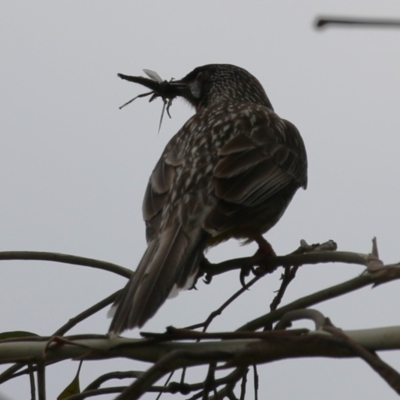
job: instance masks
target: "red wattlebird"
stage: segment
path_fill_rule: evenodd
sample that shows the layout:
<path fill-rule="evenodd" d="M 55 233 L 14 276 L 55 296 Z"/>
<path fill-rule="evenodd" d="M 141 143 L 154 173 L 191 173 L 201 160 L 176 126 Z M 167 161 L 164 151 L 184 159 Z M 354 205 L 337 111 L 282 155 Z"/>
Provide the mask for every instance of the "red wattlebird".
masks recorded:
<path fill-rule="evenodd" d="M 152 89 L 152 98 L 161 97 L 169 106 L 173 98 L 182 97 L 194 107 L 196 112 L 183 126 L 167 145 L 150 177 L 143 203 L 143 215 L 146 225 L 147 248 L 133 276 L 115 303 L 116 310 L 109 331 L 117 334 L 127 329 L 143 326 L 157 311 L 174 289 L 187 288 L 193 284 L 206 248 L 232 238 L 256 241 L 262 250 L 268 252 L 269 244 L 262 236 L 278 222 L 297 190 L 307 185 L 307 156 L 302 138 L 294 125 L 276 114 L 263 88 L 257 79 L 247 71 L 236 66 L 223 64 L 212 64 L 196 68 L 181 80 L 168 82 L 124 75 L 119 77 L 142 84 Z"/>

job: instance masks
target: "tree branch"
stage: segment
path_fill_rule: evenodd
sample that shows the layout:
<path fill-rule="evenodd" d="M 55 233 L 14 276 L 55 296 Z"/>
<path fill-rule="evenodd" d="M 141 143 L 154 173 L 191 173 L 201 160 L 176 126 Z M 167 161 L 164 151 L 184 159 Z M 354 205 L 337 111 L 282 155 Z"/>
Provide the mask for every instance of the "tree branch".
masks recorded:
<path fill-rule="evenodd" d="M 80 322 L 91 316 L 109 305 L 114 302 L 121 290 L 119 290 L 106 298 L 102 300 L 94 305 L 90 307 L 81 313 L 70 319 L 67 323 L 62 326 L 55 332 L 54 332 L 52 336 L 59 336 L 63 335 L 72 328 Z"/>
<path fill-rule="evenodd" d="M 318 332 L 311 332 L 307 334 L 300 334 L 302 330 L 289 331 L 255 332 L 236 332 L 236 337 L 234 332 L 211 333 L 191 332 L 208 339 L 217 338 L 219 340 L 195 343 L 182 343 L 172 342 L 158 343 L 153 340 L 143 339 L 111 338 L 99 335 L 78 335 L 65 337 L 63 342 L 55 342 L 48 344 L 49 337 L 38 338 L 10 339 L 0 341 L 0 364 L 13 362 L 17 360 L 27 362 L 47 361 L 46 363 L 57 362 L 67 359 L 81 359 L 86 360 L 107 359 L 121 357 L 154 363 L 169 353 L 180 350 L 190 352 L 187 361 L 176 364 L 175 368 L 182 368 L 186 366 L 202 365 L 211 361 L 227 361 L 231 355 L 243 351 L 249 346 L 263 342 L 273 344 L 282 348 L 272 352 L 283 358 L 289 358 L 293 356 L 289 351 L 285 351 L 283 343 L 290 342 L 313 341 L 315 336 L 327 336 Z M 356 341 L 362 346 L 374 351 L 400 349 L 400 326 L 350 331 L 345 331 L 346 335 Z M 329 349 L 317 349 L 311 352 L 304 347 L 304 349 L 296 349 L 297 356 L 306 356 L 314 354 L 336 357 Z M 216 353 L 220 356 L 209 359 L 200 355 Z M 264 339 L 238 339 L 239 335 Z M 190 340 L 197 340 L 196 335 Z"/>
<path fill-rule="evenodd" d="M 29 251 L 6 251 L 4 252 L 0 252 L 0 260 L 32 260 L 49 261 L 70 264 L 90 267 L 114 273 L 127 278 L 131 278 L 133 271 L 124 267 L 109 262 L 83 257 L 60 253 Z"/>
<path fill-rule="evenodd" d="M 341 339 L 362 359 L 367 362 L 369 366 L 381 376 L 396 393 L 400 395 L 400 374 L 389 365 L 382 360 L 378 355 L 373 352 L 366 349 L 355 341 L 350 338 L 341 330 L 332 325 L 332 324 L 328 319 L 327 321 L 324 330 Z"/>
<path fill-rule="evenodd" d="M 325 27 L 328 25 L 355 26 L 378 27 L 400 27 L 400 20 L 396 19 L 392 19 L 362 18 L 340 17 L 317 17 L 315 24 L 316 29 Z"/>
<path fill-rule="evenodd" d="M 284 267 L 296 265 L 300 266 L 307 264 L 313 265 L 323 263 L 332 263 L 339 262 L 349 264 L 354 264 L 366 266 L 368 255 L 359 253 L 338 251 L 320 251 L 301 254 L 291 254 L 283 256 L 263 256 L 238 258 L 215 264 L 209 263 L 201 267 L 203 272 L 212 277 L 229 271 L 241 269 L 245 265 L 249 265 L 256 266 L 262 264 L 267 270 L 272 270 L 278 267 Z"/>
<path fill-rule="evenodd" d="M 277 322 L 283 315 L 289 311 L 309 307 L 319 303 L 342 295 L 372 284 L 374 281 L 371 275 L 365 274 L 342 283 L 301 298 L 278 309 L 255 319 L 238 328 L 238 331 L 254 331 Z"/>

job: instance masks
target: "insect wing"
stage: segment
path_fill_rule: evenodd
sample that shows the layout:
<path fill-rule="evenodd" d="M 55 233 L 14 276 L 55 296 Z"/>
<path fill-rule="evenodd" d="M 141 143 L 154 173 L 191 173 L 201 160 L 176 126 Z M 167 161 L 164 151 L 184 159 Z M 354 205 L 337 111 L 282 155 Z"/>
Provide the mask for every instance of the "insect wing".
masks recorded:
<path fill-rule="evenodd" d="M 149 77 L 153 80 L 160 83 L 163 81 L 161 77 L 159 76 L 157 72 L 147 69 L 143 69 L 143 72 Z"/>

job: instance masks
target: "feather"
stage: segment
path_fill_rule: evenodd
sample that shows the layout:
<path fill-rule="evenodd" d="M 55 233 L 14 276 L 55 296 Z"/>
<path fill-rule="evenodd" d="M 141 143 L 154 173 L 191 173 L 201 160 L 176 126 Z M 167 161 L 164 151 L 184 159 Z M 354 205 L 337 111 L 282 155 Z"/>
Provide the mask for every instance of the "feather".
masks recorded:
<path fill-rule="evenodd" d="M 180 288 L 184 287 L 188 278 L 196 273 L 204 246 L 202 242 L 202 231 L 198 229 L 189 233 L 185 233 L 180 225 L 174 224 L 163 232 L 160 238 L 151 241 L 135 273 L 124 289 L 119 300 L 117 300 L 117 310 L 109 330 L 116 333 L 136 327 L 141 327 L 148 319 L 152 317 L 168 297 L 175 284 Z"/>

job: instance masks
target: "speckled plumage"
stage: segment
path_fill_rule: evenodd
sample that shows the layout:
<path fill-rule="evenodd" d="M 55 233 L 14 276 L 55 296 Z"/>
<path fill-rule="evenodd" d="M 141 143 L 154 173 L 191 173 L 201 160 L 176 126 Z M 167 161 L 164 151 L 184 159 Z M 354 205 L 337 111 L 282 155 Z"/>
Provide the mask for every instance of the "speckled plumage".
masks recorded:
<path fill-rule="evenodd" d="M 268 98 L 258 80 L 242 68 L 230 65 L 214 64 L 197 68 L 180 81 L 181 88 L 179 94 L 195 107 L 196 112 L 168 143 L 150 178 L 143 202 L 143 215 L 146 225 L 147 249 L 133 277 L 127 285 L 116 303 L 116 312 L 110 327 L 111 332 L 119 333 L 129 328 L 140 327 L 154 314 L 170 294 L 173 288 L 183 288 L 193 283 L 205 248 L 233 237 L 251 241 L 268 231 L 280 218 L 299 187 L 307 188 L 307 157 L 302 139 L 294 125 L 275 114 Z"/>

